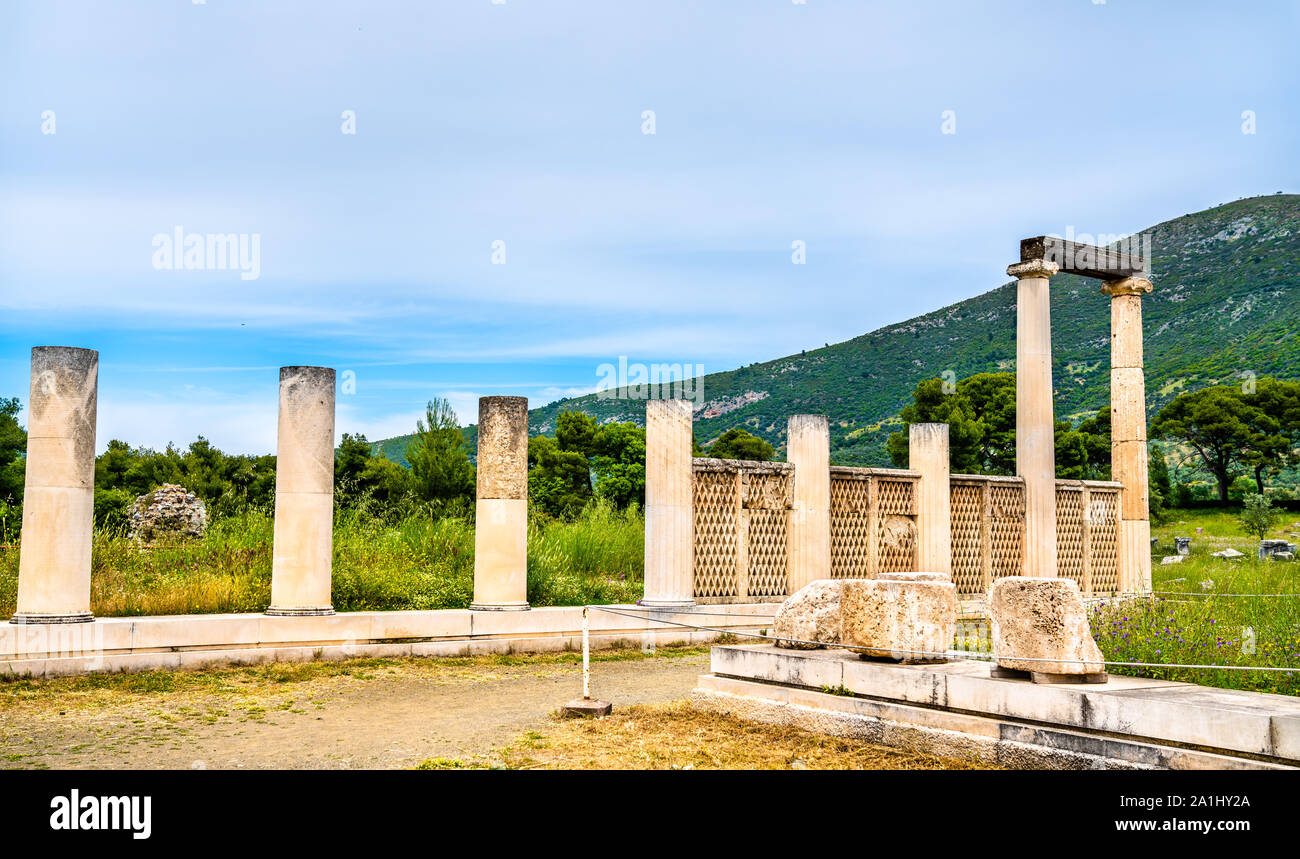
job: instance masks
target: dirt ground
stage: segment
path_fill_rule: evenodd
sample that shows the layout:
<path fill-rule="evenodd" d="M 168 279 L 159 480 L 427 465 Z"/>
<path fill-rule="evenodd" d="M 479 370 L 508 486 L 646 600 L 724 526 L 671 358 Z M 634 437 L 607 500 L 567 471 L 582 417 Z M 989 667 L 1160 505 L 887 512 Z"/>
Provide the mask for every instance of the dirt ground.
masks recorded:
<path fill-rule="evenodd" d="M 862 756 L 860 743 L 836 751 L 813 735 L 754 726 L 694 713 L 680 704 L 707 668 L 708 654 L 701 648 L 662 649 L 651 659 L 635 651 L 602 655 L 593 665 L 593 694 L 615 702 L 616 718 L 579 725 L 554 717 L 560 704 L 581 694 L 581 674 L 574 654 L 459 659 L 355 660 L 346 662 L 0 682 L 0 766 L 7 768 L 272 768 L 612 767 L 807 766 L 885 768 L 946 765 L 938 761 L 898 752 Z M 760 761 L 748 751 L 758 741 L 775 750 Z M 700 744 L 706 740 L 713 751 L 701 754 Z"/>

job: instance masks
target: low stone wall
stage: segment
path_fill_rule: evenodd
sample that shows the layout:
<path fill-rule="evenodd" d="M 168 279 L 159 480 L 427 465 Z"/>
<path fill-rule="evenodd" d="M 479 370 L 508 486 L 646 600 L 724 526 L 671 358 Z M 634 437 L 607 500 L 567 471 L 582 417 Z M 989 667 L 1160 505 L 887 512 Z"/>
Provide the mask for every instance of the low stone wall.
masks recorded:
<path fill-rule="evenodd" d="M 0 677 L 40 677 L 95 672 L 190 668 L 361 657 L 458 656 L 494 653 L 576 650 L 581 648 L 582 607 L 545 607 L 523 612 L 488 612 L 467 610 L 351 612 L 325 616 L 276 616 L 245 614 L 100 618 L 90 623 L 41 626 L 0 623 Z M 589 619 L 592 647 L 665 645 L 714 641 L 720 633 L 676 626 L 664 620 L 737 632 L 769 628 L 776 605 L 753 604 L 710 608 L 705 616 L 693 617 L 690 609 L 656 614 L 634 606 L 608 606 L 620 614 L 591 609 Z"/>

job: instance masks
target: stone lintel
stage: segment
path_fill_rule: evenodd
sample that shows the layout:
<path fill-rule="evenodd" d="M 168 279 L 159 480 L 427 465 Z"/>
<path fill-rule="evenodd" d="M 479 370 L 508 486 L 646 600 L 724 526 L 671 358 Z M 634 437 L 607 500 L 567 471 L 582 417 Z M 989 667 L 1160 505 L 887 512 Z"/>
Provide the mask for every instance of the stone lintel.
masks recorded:
<path fill-rule="evenodd" d="M 1105 280 L 1112 280 L 1145 275 L 1149 269 L 1149 261 L 1111 247 L 1102 247 L 1075 242 L 1052 236 L 1040 236 L 1021 240 L 1021 262 L 1045 261 L 1056 264 L 1061 272 Z"/>

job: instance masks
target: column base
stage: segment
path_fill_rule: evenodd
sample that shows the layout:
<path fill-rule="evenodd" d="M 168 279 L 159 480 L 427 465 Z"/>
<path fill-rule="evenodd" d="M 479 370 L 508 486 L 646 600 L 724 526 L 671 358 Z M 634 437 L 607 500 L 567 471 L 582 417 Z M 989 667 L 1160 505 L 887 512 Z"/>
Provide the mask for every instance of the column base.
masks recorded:
<path fill-rule="evenodd" d="M 88 623 L 94 620 L 93 614 L 89 611 L 81 612 L 51 614 L 37 613 L 17 613 L 8 620 L 12 624 L 23 625 Z"/>
<path fill-rule="evenodd" d="M 268 608 L 264 613 L 268 616 L 283 617 L 316 616 L 327 616 L 334 615 L 335 611 L 332 606 L 316 607 L 298 607 L 294 608 L 278 607 L 273 607 Z"/>
<path fill-rule="evenodd" d="M 526 602 L 511 602 L 507 603 L 472 603 L 469 607 L 471 611 L 525 611 L 530 610 L 531 606 Z"/>

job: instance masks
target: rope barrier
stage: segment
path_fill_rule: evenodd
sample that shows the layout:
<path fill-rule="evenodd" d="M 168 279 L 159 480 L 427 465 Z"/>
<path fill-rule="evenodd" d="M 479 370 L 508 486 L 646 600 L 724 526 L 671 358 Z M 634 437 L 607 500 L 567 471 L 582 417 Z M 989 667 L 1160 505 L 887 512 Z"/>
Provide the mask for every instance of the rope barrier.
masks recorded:
<path fill-rule="evenodd" d="M 890 649 L 891 653 L 946 659 L 954 657 L 974 661 L 997 661 L 1001 659 L 1054 664 L 1077 664 L 1081 662 L 1099 662 L 1103 664 L 1124 667 L 1163 668 L 1175 668 L 1199 670 L 1247 670 L 1288 673 L 1300 672 L 1300 668 L 1283 668 L 1271 666 L 1247 666 L 1200 664 L 1127 662 L 1112 660 L 1095 660 L 1061 659 L 1002 656 L 968 651 L 948 650 L 940 652 L 899 649 Z M 881 649 L 827 642 L 813 641 L 701 626 L 654 618 L 622 611 L 606 606 L 591 605 L 586 607 L 622 616 L 650 620 L 660 623 L 726 635 L 734 635 L 773 641 L 784 641 L 821 647 L 832 647 L 855 651 L 868 651 Z"/>

